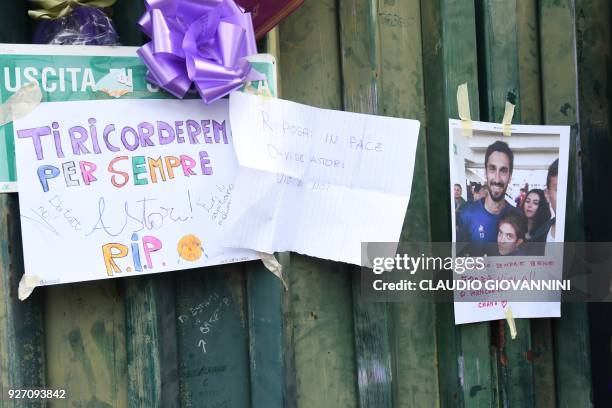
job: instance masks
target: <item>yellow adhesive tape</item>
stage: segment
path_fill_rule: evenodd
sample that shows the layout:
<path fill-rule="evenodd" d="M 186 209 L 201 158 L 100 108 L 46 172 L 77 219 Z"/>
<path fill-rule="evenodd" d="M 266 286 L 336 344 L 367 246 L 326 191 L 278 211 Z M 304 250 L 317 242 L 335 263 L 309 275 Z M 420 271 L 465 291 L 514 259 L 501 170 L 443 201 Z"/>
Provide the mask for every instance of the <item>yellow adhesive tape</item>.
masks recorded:
<path fill-rule="evenodd" d="M 472 124 L 470 112 L 469 97 L 467 82 L 458 86 L 457 93 L 457 102 L 459 117 L 461 121 L 462 132 L 464 136 L 469 137 L 473 136 L 472 128 Z"/>
<path fill-rule="evenodd" d="M 515 323 L 511 308 L 508 307 L 505 312 L 505 316 L 509 326 L 512 340 L 513 339 L 515 339 L 517 335 L 517 332 Z"/>
<path fill-rule="evenodd" d="M 19 283 L 18 290 L 18 298 L 22 301 L 28 298 L 36 287 L 40 284 L 41 280 L 38 276 L 28 275 L 24 274 L 21 279 Z"/>
<path fill-rule="evenodd" d="M 506 100 L 504 116 L 502 120 L 503 130 L 503 135 L 506 136 L 511 136 L 511 127 L 514 111 L 515 109 L 515 105 L 507 101 Z"/>
<path fill-rule="evenodd" d="M 285 291 L 288 291 L 288 287 L 284 279 L 283 280 L 282 266 L 277 260 L 274 255 L 262 252 L 258 252 L 258 256 L 259 255 L 265 267 L 277 277 L 280 279 L 284 287 Z"/>
<path fill-rule="evenodd" d="M 42 100 L 42 94 L 37 82 L 32 82 L 17 90 L 4 104 L 0 105 L 0 126 L 24 117 L 28 115 Z"/>

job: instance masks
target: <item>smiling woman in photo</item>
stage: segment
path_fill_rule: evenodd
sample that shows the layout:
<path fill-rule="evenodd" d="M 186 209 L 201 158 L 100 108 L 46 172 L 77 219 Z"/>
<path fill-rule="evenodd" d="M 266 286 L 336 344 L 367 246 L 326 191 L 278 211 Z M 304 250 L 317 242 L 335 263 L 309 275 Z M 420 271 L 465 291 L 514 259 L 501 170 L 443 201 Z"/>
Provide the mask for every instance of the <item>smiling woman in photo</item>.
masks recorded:
<path fill-rule="evenodd" d="M 526 235 L 526 240 L 529 242 L 545 242 L 546 235 L 538 233 L 542 228 L 551 218 L 551 214 L 549 204 L 545 197 L 544 191 L 540 189 L 531 189 L 521 204 L 521 210 L 527 219 L 528 223 L 528 231 Z"/>

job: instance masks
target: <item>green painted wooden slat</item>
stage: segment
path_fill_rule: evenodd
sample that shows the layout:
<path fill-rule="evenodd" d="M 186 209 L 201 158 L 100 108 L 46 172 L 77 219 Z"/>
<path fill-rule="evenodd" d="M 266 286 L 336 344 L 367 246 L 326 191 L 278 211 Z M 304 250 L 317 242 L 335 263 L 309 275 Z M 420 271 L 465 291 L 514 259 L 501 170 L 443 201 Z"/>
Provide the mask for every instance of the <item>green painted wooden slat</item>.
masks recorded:
<path fill-rule="evenodd" d="M 500 365 L 495 363 L 500 360 L 501 350 L 500 352 L 501 347 L 493 345 L 492 344 L 490 348 L 491 352 L 491 360 L 494 362 L 491 366 L 491 377 L 498 380 L 493 383 L 492 393 L 493 395 L 493 406 L 498 407 L 504 407 L 502 400 L 503 400 L 502 392 L 500 390 L 501 381 L 498 381 L 501 377 L 500 372 Z M 492 322 L 492 324 L 496 324 L 503 327 L 505 322 L 500 320 L 496 322 Z"/>
<path fill-rule="evenodd" d="M 161 348 L 159 343 L 160 329 L 156 316 L 157 310 L 157 301 L 153 299 L 154 295 L 154 288 L 150 279 L 146 278 L 128 278 L 124 283 L 126 323 L 126 340 L 128 372 L 128 396 L 129 406 L 133 407 L 145 405 L 150 406 L 160 406 L 161 382 L 160 368 L 161 364 L 160 357 Z M 134 318 L 139 315 L 139 319 Z"/>
<path fill-rule="evenodd" d="M 364 0 L 348 0 L 339 2 L 340 37 L 342 76 L 344 109 L 347 111 L 374 114 L 379 114 L 379 101 L 381 89 L 381 48 L 378 22 L 378 6 L 376 1 Z"/>
<path fill-rule="evenodd" d="M 505 103 L 509 98 L 516 104 L 512 123 L 521 123 L 522 99 L 521 95 L 517 20 L 517 1 L 494 0 L 477 2 L 479 14 L 481 46 L 479 50 L 481 74 L 481 104 L 483 120 L 500 123 L 504 115 Z M 509 337 L 504 323 L 498 324 L 493 323 L 493 330 L 497 330 L 499 357 L 495 363 L 499 365 L 499 377 L 502 405 L 528 407 L 534 406 L 533 365 L 530 355 L 531 351 L 531 328 L 530 321 L 526 319 L 516 319 L 517 338 L 513 340 Z"/>
<path fill-rule="evenodd" d="M 498 406 L 497 400 L 498 396 L 497 371 L 494 363 L 496 354 L 491 353 L 491 335 L 489 322 L 463 325 L 459 329 L 459 352 L 457 356 L 459 360 L 459 375 L 461 387 L 463 394 L 463 402 L 465 407 L 491 407 Z"/>
<path fill-rule="evenodd" d="M 117 280 L 106 280 L 53 286 L 46 288 L 45 311 L 47 363 L 47 387 L 66 390 L 68 404 L 74 406 L 127 407 L 127 366 L 126 362 L 124 302 L 117 287 Z M 64 406 L 64 401 L 55 400 L 49 406 Z"/>
<path fill-rule="evenodd" d="M 284 382 L 282 343 L 282 305 L 283 287 L 280 281 L 258 261 L 248 265 L 246 277 L 248 301 L 250 375 L 250 398 L 252 408 L 282 407 Z"/>
<path fill-rule="evenodd" d="M 570 0 L 541 0 L 539 6 L 540 45 L 541 57 L 543 113 L 545 124 L 568 125 L 572 127 L 570 145 L 565 240 L 571 242 L 580 242 L 584 240 L 584 220 L 582 190 L 582 168 L 580 147 L 583 129 L 578 123 L 578 112 L 579 98 L 577 84 L 578 79 L 576 55 L 575 16 L 574 2 Z M 561 407 L 587 407 L 592 405 L 590 357 L 588 323 L 585 304 L 563 304 L 561 309 L 562 317 L 554 322 L 555 369 L 557 389 L 557 404 Z"/>
<path fill-rule="evenodd" d="M 556 382 L 557 386 L 557 406 L 561 408 L 580 407 L 593 407 L 592 394 L 588 316 L 585 304 L 563 304 L 561 309 L 562 317 L 556 321 L 553 328 L 555 340 L 554 345 Z"/>
<path fill-rule="evenodd" d="M 320 407 L 357 407 L 353 336 L 351 277 L 345 265 L 298 255 L 292 254 L 287 270 L 289 289 L 289 310 L 291 329 L 288 338 L 292 339 L 293 348 L 290 357 L 294 373 L 290 373 L 286 384 L 290 388 L 287 406 Z M 291 16 L 280 25 L 281 72 L 283 95 L 286 99 L 326 108 L 341 108 L 341 82 L 338 43 L 337 9 L 334 1 L 308 1 Z"/>
<path fill-rule="evenodd" d="M 391 363 L 392 354 L 390 348 L 389 332 L 391 323 L 387 303 L 362 303 L 358 300 L 361 295 L 361 280 L 357 269 L 353 273 L 353 309 L 356 363 L 357 369 L 359 407 L 366 407 L 374 406 L 383 408 L 393 406 L 393 379 Z"/>
<path fill-rule="evenodd" d="M 418 0 L 406 0 L 401 2 L 379 2 L 378 18 L 380 34 L 381 60 L 381 93 L 379 97 L 379 115 L 417 119 L 422 122 L 417 149 L 411 197 L 401 235 L 401 242 L 431 242 L 431 221 L 428 196 L 429 192 L 428 177 L 427 139 L 425 109 L 423 58 L 421 34 L 421 6 Z M 442 162 L 446 160 L 447 154 Z"/>
<path fill-rule="evenodd" d="M 437 342 L 434 323 L 434 305 L 427 303 L 415 303 L 411 304 L 394 304 L 392 310 L 392 353 L 395 368 L 394 395 L 394 407 L 438 407 L 440 402 L 438 379 L 438 365 L 436 359 L 437 346 L 441 347 L 445 346 Z"/>
<path fill-rule="evenodd" d="M 463 406 L 463 394 L 459 374 L 459 363 L 461 363 L 461 368 L 463 371 L 463 357 L 458 355 L 458 336 L 459 334 L 454 325 L 454 312 L 452 303 L 441 303 L 436 305 L 435 314 L 435 323 L 438 347 L 438 366 L 440 402 L 440 407 L 459 407 Z"/>
<path fill-rule="evenodd" d="M 542 114 L 540 80 L 541 76 L 539 62 L 540 57 L 539 50 L 539 46 L 537 10 L 537 0 L 520 0 L 516 2 L 517 36 L 517 42 L 519 57 L 519 73 L 521 116 L 523 124 L 541 124 L 542 118 Z"/>
<path fill-rule="evenodd" d="M 440 185 L 429 185 L 430 198 L 434 196 L 434 190 L 443 195 L 449 190 L 441 184 L 449 184 L 448 165 L 444 166 L 439 158 L 444 157 L 444 152 L 448 150 L 448 126 L 443 119 L 430 121 L 427 117 L 437 115 L 441 118 L 448 117 L 445 82 L 441 80 L 448 71 L 444 66 L 445 62 L 443 48 L 449 46 L 442 42 L 443 34 L 443 23 L 448 23 L 449 19 L 445 19 L 443 13 L 443 2 L 424 0 L 421 4 L 421 17 L 424 66 L 428 67 L 424 73 L 427 116 L 421 125 L 425 128 L 428 138 L 427 142 L 428 152 L 428 168 L 430 180 L 440 180 Z M 458 334 L 454 324 L 453 304 L 436 304 L 436 314 L 435 325 L 438 338 L 438 355 L 440 395 L 440 407 L 462 406 L 463 402 L 459 379 L 458 352 Z M 450 227 L 448 207 L 439 198 L 434 202 L 430 201 L 430 209 L 434 214 L 443 211 L 441 217 L 447 220 L 437 220 L 437 216 L 432 218 L 431 225 L 432 240 L 437 241 L 450 240 Z M 436 157 L 436 166 L 432 166 L 432 158 Z M 471 17 L 473 22 L 474 15 L 472 6 Z M 477 61 L 474 55 L 474 69 Z"/>
<path fill-rule="evenodd" d="M 537 2 L 533 0 L 517 1 L 517 18 L 519 65 L 519 71 L 521 118 L 524 124 L 542 124 L 541 92 L 540 85 L 541 75 L 540 71 L 539 38 L 537 15 Z M 552 332 L 550 319 L 531 319 L 531 330 L 532 352 L 526 355 L 533 358 L 533 373 L 534 403 L 537 408 L 555 408 L 554 361 Z"/>
<path fill-rule="evenodd" d="M 479 67 L 481 74 L 480 86 L 481 116 L 482 120 L 492 122 L 501 122 L 504 114 L 505 102 L 511 92 L 518 100 L 519 94 L 519 64 L 518 55 L 517 0 L 478 0 L 477 3 L 479 27 L 478 34 L 479 40 Z M 520 123 L 521 104 L 517 102 L 515 107 L 513 123 Z"/>
<path fill-rule="evenodd" d="M 290 317 L 293 328 L 293 354 L 295 369 L 295 404 L 299 407 L 357 407 L 357 399 L 355 390 L 357 381 L 354 359 L 353 330 L 350 275 L 345 265 L 298 255 L 292 255 L 289 274 Z M 294 403 L 289 400 L 289 406 Z"/>
<path fill-rule="evenodd" d="M 379 114 L 379 101 L 381 89 L 381 50 L 379 34 L 378 8 L 376 3 L 368 0 L 353 0 L 339 2 L 340 30 L 344 109 L 348 111 L 373 114 Z M 390 319 L 388 306 L 383 303 L 365 303 L 360 301 L 361 291 L 361 272 L 359 267 L 350 267 L 352 276 L 354 336 L 359 406 L 393 407 L 392 382 L 391 354 L 389 341 Z"/>
<path fill-rule="evenodd" d="M 430 179 L 429 191 L 431 214 L 436 214 L 431 220 L 432 241 L 449 242 L 451 234 L 449 201 L 440 197 L 448 197 L 450 187 L 448 153 L 448 118 L 458 118 L 456 94 L 459 85 L 467 81 L 472 119 L 476 121 L 479 117 L 478 77 L 475 11 L 473 2 L 450 0 L 421 0 L 421 7 L 424 69 L 427 118 L 422 125 L 427 129 L 428 172 Z"/>
<path fill-rule="evenodd" d="M 397 117 L 415 118 L 425 122 L 425 106 L 421 24 L 421 6 L 418 0 L 409 0 L 400 2 L 378 2 L 378 28 L 380 32 L 381 66 L 381 88 L 379 98 L 379 114 Z M 393 395 L 395 407 L 438 406 L 440 401 L 438 379 L 437 348 L 435 322 L 435 305 L 427 303 L 393 303 L 391 307 L 391 342 L 394 371 Z M 431 221 L 428 194 L 429 185 L 426 128 L 422 126 L 417 147 L 411 197 L 401 235 L 401 242 L 431 242 Z"/>
<path fill-rule="evenodd" d="M 23 274 L 23 264 L 18 199 L 17 194 L 1 194 L 0 199 L 0 390 L 5 393 L 0 398 L 0 407 L 41 406 L 23 401 L 9 401 L 5 398 L 7 388 L 42 387 L 46 384 L 45 375 L 44 323 L 42 309 L 44 298 L 44 290 L 38 289 L 24 302 L 19 301 L 17 295 L 18 282 Z M 13 43 L 27 43 L 29 39 L 27 9 L 24 2 L 9 2 L 2 6 L 0 17 L 0 42 Z"/>
<path fill-rule="evenodd" d="M 131 277 L 123 280 L 123 294 L 125 301 L 126 339 L 128 374 L 128 401 L 130 407 L 166 407 L 170 408 L 179 406 L 178 366 L 176 336 L 176 316 L 174 300 L 174 275 L 170 273 L 151 276 Z"/>
<path fill-rule="evenodd" d="M 283 293 L 282 300 L 282 308 L 283 312 L 282 325 L 282 347 L 284 374 L 283 407 L 297 407 L 297 397 L 297 377 L 295 353 L 294 342 L 294 326 L 292 318 L 291 297 L 290 286 L 287 291 Z M 292 255 L 288 252 L 278 253 L 278 261 L 282 264 L 285 281 L 289 286 L 291 283 L 287 277 L 291 270 L 291 261 Z"/>
<path fill-rule="evenodd" d="M 582 158 L 585 229 L 586 241 L 612 241 L 612 215 L 608 208 L 608 204 L 612 198 L 611 190 L 599 188 L 608 184 L 612 178 L 612 167 L 608 164 L 612 153 L 612 137 L 610 133 L 610 116 L 609 91 L 611 42 L 610 31 L 611 5 L 609 1 L 601 0 L 576 0 L 576 10 L 577 54 L 580 106 L 579 112 Z"/>
<path fill-rule="evenodd" d="M 576 62 L 575 55 L 576 40 L 575 35 L 575 12 L 572 0 L 541 0 L 539 11 L 543 112 L 545 124 L 568 125 L 572 127 L 570 146 L 570 158 L 568 178 L 568 185 L 566 217 L 566 233 L 565 240 L 571 242 L 581 242 L 585 236 L 583 228 L 584 222 L 582 186 L 582 161 L 580 155 L 581 136 L 578 126 L 578 103 Z"/>
<path fill-rule="evenodd" d="M 612 168 L 609 163 L 612 156 L 612 137 L 610 133 L 611 110 L 610 101 L 610 79 L 612 75 L 610 60 L 612 49 L 612 39 L 610 35 L 611 2 L 603 0 L 578 0 L 576 6 L 577 56 L 578 60 L 580 103 L 580 127 L 582 147 L 586 241 L 612 241 L 612 233 L 609 227 L 612 223 L 611 216 L 607 208 L 610 197 L 609 189 L 600 187 L 608 185 L 612 175 Z M 610 316 L 612 312 L 612 303 L 598 304 L 591 303 L 589 307 L 589 317 L 591 340 L 591 357 L 593 384 L 593 405 L 597 407 L 612 406 L 612 394 L 609 386 L 612 375 L 612 362 L 610 358 L 610 346 L 612 339 L 612 328 L 610 324 Z"/>
<path fill-rule="evenodd" d="M 539 408 L 552 408 L 556 407 L 556 396 L 554 371 L 553 336 L 551 324 L 551 319 L 533 319 L 531 328 L 532 332 L 532 343 L 534 370 L 535 406 Z"/>
<path fill-rule="evenodd" d="M 423 80 L 420 33 L 420 9 L 418 1 L 385 4 L 367 1 L 340 2 L 341 41 L 342 47 L 345 110 L 423 119 L 424 114 Z M 361 406 L 390 406 L 392 400 L 394 406 L 438 406 L 438 395 L 436 353 L 435 330 L 431 323 L 434 319 L 434 306 L 430 304 L 392 304 L 390 317 L 386 308 L 378 304 L 363 304 L 354 300 L 357 363 L 359 379 L 358 383 Z M 426 145 L 424 135 L 419 142 L 411 200 L 402 234 L 402 241 L 429 242 L 429 210 L 427 200 Z M 389 346 L 392 351 L 392 377 L 396 379 L 389 391 Z M 355 272 L 353 282 L 354 288 L 359 288 L 359 274 Z M 411 381 L 401 381 L 404 377 Z"/>
<path fill-rule="evenodd" d="M 506 323 L 502 320 L 498 328 L 500 337 L 504 334 L 505 340 L 500 351 L 501 355 L 498 361 L 500 366 L 501 397 L 504 405 L 526 407 L 535 407 L 534 372 L 532 353 L 531 325 L 529 319 L 515 319 L 517 334 L 516 339 L 511 339 L 509 330 Z"/>
<path fill-rule="evenodd" d="M 245 293 L 245 282 L 242 264 L 233 264 L 220 267 L 201 268 L 176 274 L 176 287 L 177 337 L 179 364 L 180 407 L 197 407 L 202 408 L 223 407 L 236 408 L 249 406 L 249 378 L 248 335 Z"/>
<path fill-rule="evenodd" d="M 427 154 L 429 177 L 429 190 L 431 217 L 432 240 L 437 241 L 450 241 L 450 210 L 447 199 L 450 188 L 448 154 L 448 118 L 458 118 L 456 96 L 457 86 L 467 81 L 472 119 L 479 120 L 479 105 L 475 6 L 473 2 L 448 0 L 422 0 L 423 50 L 426 111 Z M 465 406 L 472 407 L 489 407 L 494 405 L 496 388 L 491 369 L 492 363 L 490 350 L 491 340 L 490 327 L 488 323 L 462 325 L 456 328 L 454 324 L 452 304 L 436 306 L 436 324 L 438 340 L 438 348 L 440 392 L 440 406 L 445 407 Z"/>
<path fill-rule="evenodd" d="M 284 375 L 283 346 L 283 325 L 282 306 L 284 294 L 284 289 L 280 280 L 268 271 L 260 261 L 247 264 L 246 271 L 249 332 L 250 382 L 251 408 L 283 407 Z M 266 37 L 265 51 L 277 58 L 277 68 L 279 63 L 279 45 L 278 28 L 274 28 Z M 278 90 L 278 84 L 273 88 Z"/>

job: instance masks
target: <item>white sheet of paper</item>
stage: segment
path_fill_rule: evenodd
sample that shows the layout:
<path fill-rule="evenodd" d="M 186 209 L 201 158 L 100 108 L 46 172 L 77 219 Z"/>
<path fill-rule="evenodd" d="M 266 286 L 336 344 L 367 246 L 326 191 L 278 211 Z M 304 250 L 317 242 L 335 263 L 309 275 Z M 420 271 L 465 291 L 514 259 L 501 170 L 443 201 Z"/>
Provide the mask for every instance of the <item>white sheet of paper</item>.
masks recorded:
<path fill-rule="evenodd" d="M 236 201 L 250 204 L 235 206 L 229 218 L 231 229 L 226 244 L 231 247 L 255 249 L 264 252 L 292 251 L 317 257 L 355 264 L 361 263 L 361 242 L 398 242 L 410 196 L 419 129 L 419 121 L 320 109 L 283 100 L 233 93 L 230 98 L 230 114 L 235 148 L 240 166 L 234 192 Z"/>
<path fill-rule="evenodd" d="M 460 120 L 450 119 L 449 124 L 450 196 L 450 208 L 455 209 L 453 190 L 454 184 L 462 185 L 462 198 L 467 199 L 467 183 L 476 181 L 486 185 L 486 176 L 484 172 L 484 158 L 487 146 L 497 140 L 506 142 L 513 152 L 514 158 L 514 170 L 510 178 L 505 198 L 509 205 L 515 206 L 514 199 L 526 183 L 532 188 L 546 189 L 547 169 L 555 159 L 559 159 L 556 207 L 556 233 L 555 242 L 564 242 L 565 220 L 569 151 L 570 129 L 566 126 L 512 125 L 512 135 L 508 137 L 503 136 L 502 124 L 472 121 L 473 137 L 463 137 Z M 505 309 L 511 307 L 514 318 L 560 317 L 560 302 L 469 302 L 454 302 L 455 323 L 460 324 L 501 319 L 505 319 Z M 457 242 L 457 214 L 451 210 L 451 221 L 454 242 Z M 510 259 L 529 259 L 524 256 L 492 256 L 487 259 L 492 262 Z M 563 249 L 559 246 L 553 247 L 553 251 Z M 562 279 L 558 274 L 554 279 Z M 482 229 L 483 237 L 486 231 Z"/>
<path fill-rule="evenodd" d="M 510 308 L 514 318 L 535 318 L 560 317 L 560 302 L 491 302 L 485 303 L 458 302 L 454 303 L 455 323 L 457 325 L 462 324 L 505 319 L 505 311 Z"/>
<path fill-rule="evenodd" d="M 225 219 L 234 202 L 233 186 L 238 166 L 232 144 L 227 100 L 206 106 L 199 100 L 120 100 L 49 102 L 41 104 L 26 117 L 15 122 L 15 138 L 25 271 L 39 285 L 43 285 L 128 276 L 221 264 L 259 258 L 253 251 L 223 248 L 221 242 L 227 225 Z M 58 123 L 62 154 L 58 153 L 53 135 L 40 136 L 41 159 L 37 157 L 33 138 L 17 135 L 27 129 L 50 127 Z M 53 166 L 59 173 L 39 177 L 41 166 Z M 97 146 L 93 143 L 91 119 L 95 119 Z M 96 168 L 86 180 L 85 174 L 93 164 Z M 151 169 L 151 160 L 159 159 L 158 166 Z M 161 121 L 167 124 L 164 132 L 159 132 Z M 44 191 L 42 179 L 47 183 L 48 191 Z M 121 247 L 128 252 L 121 257 Z M 155 132 L 147 137 L 148 130 Z"/>
<path fill-rule="evenodd" d="M 521 295 L 527 296 L 523 300 L 531 300 L 527 292 L 513 292 L 510 296 L 507 292 L 489 293 L 484 289 L 480 291 L 454 291 L 455 324 L 461 324 L 500 319 L 505 318 L 505 311 L 510 308 L 514 318 L 560 317 L 560 291 L 549 291 L 547 301 L 518 301 Z M 494 257 L 488 257 L 485 262 L 485 268 L 481 271 L 467 271 L 459 278 L 469 280 L 507 280 L 521 283 L 524 282 L 562 279 L 561 266 L 557 261 L 563 262 L 562 246 L 555 246 L 548 256 Z M 510 297 L 517 301 L 507 301 Z"/>

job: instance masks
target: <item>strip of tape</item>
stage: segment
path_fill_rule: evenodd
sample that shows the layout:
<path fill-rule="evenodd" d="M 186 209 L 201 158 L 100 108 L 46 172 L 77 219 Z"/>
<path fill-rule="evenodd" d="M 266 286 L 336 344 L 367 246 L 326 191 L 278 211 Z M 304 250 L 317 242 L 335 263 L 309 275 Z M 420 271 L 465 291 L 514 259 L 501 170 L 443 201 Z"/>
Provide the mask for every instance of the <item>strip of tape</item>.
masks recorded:
<path fill-rule="evenodd" d="M 4 104 L 0 105 L 0 126 L 1 126 L 26 116 L 42 101 L 42 94 L 37 82 L 31 82 L 17 90 Z"/>
<path fill-rule="evenodd" d="M 515 339 L 517 335 L 517 332 L 515 322 L 512 311 L 510 307 L 508 307 L 505 312 L 505 316 L 509 326 L 512 340 L 513 339 Z"/>
<path fill-rule="evenodd" d="M 36 287 L 40 284 L 41 280 L 38 276 L 28 275 L 24 274 L 21 279 L 19 283 L 18 290 L 18 298 L 22 301 L 28 298 Z"/>
<path fill-rule="evenodd" d="M 459 117 L 461 121 L 462 132 L 464 137 L 472 137 L 473 134 L 471 117 L 470 113 L 469 96 L 467 82 L 458 86 L 457 93 L 457 102 Z"/>
<path fill-rule="evenodd" d="M 511 126 L 515 108 L 515 105 L 508 101 L 506 101 L 504 115 L 502 120 L 503 130 L 503 135 L 506 136 L 511 136 Z"/>
<path fill-rule="evenodd" d="M 288 286 L 285 281 L 283 277 L 282 269 L 282 265 L 278 262 L 274 255 L 262 252 L 258 252 L 259 255 L 265 267 L 277 277 L 280 279 L 284 287 L 285 291 L 288 291 Z"/>

